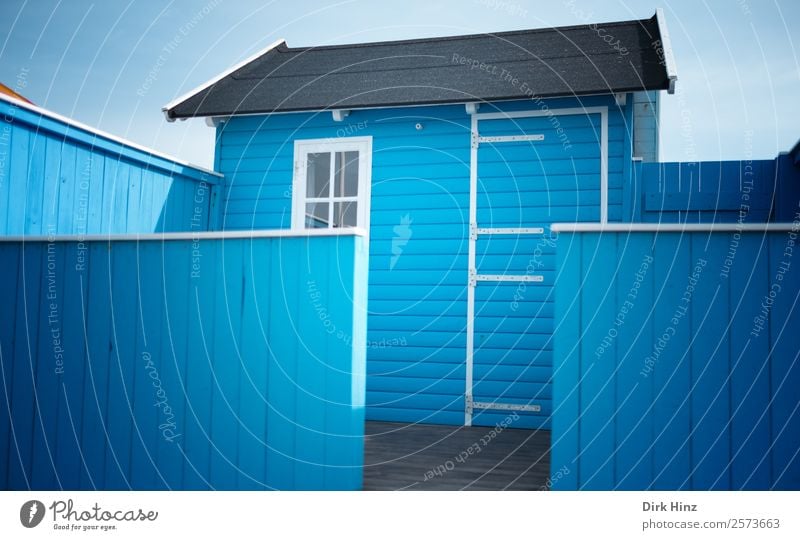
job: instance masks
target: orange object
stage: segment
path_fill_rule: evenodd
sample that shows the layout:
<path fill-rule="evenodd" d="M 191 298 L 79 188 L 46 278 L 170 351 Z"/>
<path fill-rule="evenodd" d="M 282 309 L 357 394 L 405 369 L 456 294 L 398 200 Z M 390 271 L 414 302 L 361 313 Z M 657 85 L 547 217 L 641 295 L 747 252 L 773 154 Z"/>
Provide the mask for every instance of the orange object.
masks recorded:
<path fill-rule="evenodd" d="M 0 82 L 0 93 L 8 95 L 12 97 L 30 104 L 34 104 L 31 101 L 24 97 L 5 85 Z"/>

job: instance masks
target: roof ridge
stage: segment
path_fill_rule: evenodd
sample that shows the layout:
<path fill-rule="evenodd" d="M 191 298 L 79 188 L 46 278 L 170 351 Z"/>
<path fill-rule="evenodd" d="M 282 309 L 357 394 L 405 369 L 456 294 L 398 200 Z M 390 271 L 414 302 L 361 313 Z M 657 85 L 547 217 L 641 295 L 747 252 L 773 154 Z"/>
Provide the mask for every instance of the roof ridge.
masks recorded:
<path fill-rule="evenodd" d="M 396 45 L 476 39 L 490 37 L 503 37 L 515 35 L 531 34 L 543 32 L 551 32 L 555 30 L 581 30 L 601 25 L 605 27 L 648 23 L 655 19 L 655 14 L 653 17 L 644 19 L 634 19 L 623 21 L 613 21 L 605 23 L 590 23 L 575 25 L 548 27 L 514 30 L 499 32 L 490 32 L 437 37 L 417 38 L 397 40 L 375 41 L 359 43 L 328 45 L 315 46 L 293 47 L 285 45 L 274 50 L 280 53 L 289 53 L 314 50 L 332 50 L 352 48 L 371 47 L 385 45 Z"/>

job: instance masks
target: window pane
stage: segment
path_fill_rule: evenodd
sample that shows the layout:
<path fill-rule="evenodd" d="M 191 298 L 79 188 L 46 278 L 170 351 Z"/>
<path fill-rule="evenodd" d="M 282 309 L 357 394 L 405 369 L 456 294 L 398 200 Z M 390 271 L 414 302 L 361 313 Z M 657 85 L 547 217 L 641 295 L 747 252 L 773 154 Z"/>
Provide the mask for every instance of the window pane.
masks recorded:
<path fill-rule="evenodd" d="M 359 153 L 355 151 L 337 152 L 335 155 L 335 184 L 334 196 L 338 197 L 349 196 L 358 196 L 358 181 Z"/>
<path fill-rule="evenodd" d="M 330 180 L 330 165 L 331 153 L 309 153 L 307 156 L 307 183 L 306 196 L 311 198 L 328 197 Z"/>
<path fill-rule="evenodd" d="M 357 226 L 357 201 L 348 201 L 344 202 L 334 202 L 335 227 L 353 227 Z"/>
<path fill-rule="evenodd" d="M 321 202 L 317 203 L 306 203 L 306 215 L 305 224 L 306 228 L 328 228 L 329 220 L 329 202 Z"/>

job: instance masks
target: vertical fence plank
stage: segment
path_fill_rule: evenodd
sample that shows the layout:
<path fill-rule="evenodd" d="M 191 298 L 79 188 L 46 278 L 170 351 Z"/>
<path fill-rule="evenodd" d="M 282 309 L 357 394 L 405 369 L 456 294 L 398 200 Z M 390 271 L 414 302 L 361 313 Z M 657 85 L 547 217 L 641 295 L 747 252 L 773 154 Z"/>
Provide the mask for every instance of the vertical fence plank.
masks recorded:
<path fill-rule="evenodd" d="M 209 442 L 211 438 L 211 402 L 209 398 L 213 393 L 213 373 L 211 367 L 211 355 L 213 351 L 213 325 L 215 302 L 214 290 L 216 286 L 214 270 L 216 263 L 216 254 L 213 243 L 194 241 L 191 244 L 191 265 L 189 277 L 190 281 L 188 304 L 188 330 L 186 387 L 187 393 L 185 435 L 186 461 L 184 465 L 184 488 L 189 489 L 207 489 L 211 484 Z"/>
<path fill-rule="evenodd" d="M 111 187 L 104 182 L 104 175 L 105 159 L 103 154 L 93 153 L 91 157 L 88 174 L 89 190 L 88 212 L 86 234 L 95 234 L 102 231 L 102 222 L 105 192 Z"/>
<path fill-rule="evenodd" d="M 118 190 L 116 186 L 117 180 L 117 173 L 120 163 L 109 156 L 105 156 L 103 160 L 103 174 L 102 178 L 103 186 L 103 193 L 102 206 L 100 210 L 100 232 L 104 234 L 109 234 L 114 231 L 114 212 Z"/>
<path fill-rule="evenodd" d="M 652 428 L 652 381 L 645 373 L 645 360 L 651 352 L 653 337 L 652 313 L 654 261 L 652 247 L 652 235 L 628 235 L 618 241 L 624 250 L 621 255 L 617 289 L 617 312 L 621 317 L 620 324 L 613 327 L 619 332 L 615 340 L 618 365 L 616 394 L 617 398 L 615 469 L 615 489 L 638 489 L 652 482 L 652 449 L 650 443 Z M 602 356 L 609 357 L 615 352 L 602 346 Z"/>
<path fill-rule="evenodd" d="M 267 442 L 266 423 L 267 395 L 267 363 L 268 354 L 262 328 L 268 323 L 261 308 L 269 305 L 269 292 L 261 280 L 255 279 L 255 273 L 269 273 L 269 253 L 264 253 L 265 243 L 259 239 L 244 242 L 242 267 L 243 283 L 242 299 L 243 300 L 240 341 L 242 364 L 239 374 L 239 406 L 241 426 L 239 432 L 239 464 L 241 471 L 240 489 L 261 489 L 264 484 L 266 470 Z"/>
<path fill-rule="evenodd" d="M 75 195 L 79 179 L 76 175 L 76 168 L 77 150 L 76 146 L 64 138 L 64 143 L 61 151 L 59 198 L 58 229 L 59 234 L 73 234 L 75 231 L 74 220 L 75 216 L 74 211 Z"/>
<path fill-rule="evenodd" d="M 299 262 L 296 272 L 304 277 L 300 282 L 300 293 L 297 298 L 293 332 L 298 338 L 296 379 L 297 391 L 296 418 L 296 488 L 321 490 L 324 486 L 324 471 L 321 466 L 325 461 L 325 373 L 330 367 L 332 359 L 329 349 L 328 332 L 338 333 L 337 319 L 322 306 L 329 304 L 333 290 L 329 281 L 332 274 L 337 276 L 342 262 L 340 255 L 333 243 L 324 243 L 309 238 L 308 245 L 315 256 Z"/>
<path fill-rule="evenodd" d="M 296 469 L 297 462 L 293 457 L 296 450 L 296 426 L 293 419 L 297 413 L 295 400 L 298 391 L 296 378 L 298 354 L 298 341 L 301 337 L 296 335 L 296 307 L 304 291 L 303 284 L 304 276 L 300 276 L 296 265 L 303 259 L 298 242 L 279 239 L 271 245 L 270 274 L 274 295 L 269 307 L 270 327 L 269 339 L 271 351 L 268 374 L 268 397 L 270 405 L 267 421 L 269 428 L 268 435 L 267 484 L 274 489 L 291 489 L 295 487 Z"/>
<path fill-rule="evenodd" d="M 38 321 L 41 304 L 41 289 L 42 269 L 44 262 L 44 249 L 42 244 L 23 244 L 21 260 L 22 265 L 20 293 L 22 297 L 18 299 L 16 317 L 16 329 L 14 353 L 15 363 L 13 374 L 11 409 L 13 413 L 11 418 L 13 443 L 10 450 L 9 485 L 12 490 L 30 489 L 32 457 L 32 450 L 36 405 L 34 397 L 36 367 L 38 362 Z"/>
<path fill-rule="evenodd" d="M 800 266 L 796 259 L 798 232 L 793 232 L 771 236 L 769 245 L 771 282 L 780 286 L 771 311 L 770 337 L 771 346 L 770 355 L 771 368 L 770 379 L 771 400 L 770 407 L 770 434 L 773 445 L 770 453 L 771 463 L 770 489 L 796 490 L 800 484 L 800 404 L 797 395 L 800 384 L 800 331 L 800 292 Z"/>
<path fill-rule="evenodd" d="M 45 171 L 46 141 L 46 137 L 37 133 L 31 140 L 30 159 L 27 182 L 26 183 L 28 192 L 25 211 L 25 222 L 24 229 L 27 234 L 41 234 L 42 230 L 44 181 Z"/>
<path fill-rule="evenodd" d="M 105 489 L 105 471 L 106 449 L 108 445 L 107 416 L 108 381 L 112 352 L 111 323 L 111 249 L 108 244 L 92 243 L 89 249 L 89 276 L 87 280 L 88 292 L 87 348 L 85 389 L 83 399 L 83 420 L 81 446 L 86 464 L 85 470 L 81 477 L 81 489 Z"/>
<path fill-rule="evenodd" d="M 73 233 L 80 235 L 85 235 L 88 230 L 89 206 L 92 188 L 91 181 L 92 162 L 94 157 L 91 151 L 83 146 L 78 146 L 76 154 L 76 163 L 73 208 L 66 211 L 71 211 L 73 226 Z M 99 184 L 96 189 L 103 189 Z"/>
<path fill-rule="evenodd" d="M 130 489 L 130 471 L 132 434 L 134 418 L 132 413 L 133 381 L 134 376 L 132 363 L 136 342 L 137 327 L 135 315 L 138 309 L 137 292 L 136 285 L 138 277 L 135 252 L 130 244 L 113 247 L 111 251 L 111 268 L 112 280 L 110 293 L 111 309 L 111 334 L 113 346 L 109 364 L 108 391 L 108 413 L 106 427 L 109 438 L 106 460 L 105 479 L 107 489 Z"/>
<path fill-rule="evenodd" d="M 186 242 L 164 243 L 165 264 L 164 291 L 165 324 L 163 328 L 160 366 L 159 373 L 164 392 L 157 398 L 160 404 L 158 417 L 161 435 L 158 439 L 158 462 L 161 473 L 170 489 L 177 489 L 183 484 L 183 466 L 185 459 L 185 432 L 186 378 L 189 279 L 190 275 L 191 255 L 190 245 Z"/>
<path fill-rule="evenodd" d="M 215 380 L 215 389 L 212 406 L 212 437 L 215 445 L 211 466 L 212 485 L 216 489 L 236 489 L 239 474 L 238 463 L 238 433 L 239 429 L 238 408 L 238 398 L 239 386 L 238 373 L 241 368 L 240 352 L 238 347 L 241 322 L 242 269 L 242 247 L 240 243 L 222 241 L 216 247 L 217 272 L 216 285 L 217 294 L 215 302 L 213 371 Z"/>
<path fill-rule="evenodd" d="M 4 115 L 0 115 L 0 231 L 7 231 L 7 226 L 11 203 L 10 193 L 12 192 L 11 185 L 12 180 L 11 173 L 11 145 L 13 130 L 13 118 L 9 118 Z"/>
<path fill-rule="evenodd" d="M 10 147 L 10 171 L 8 177 L 9 186 L 8 193 L 8 208 L 6 228 L 6 234 L 11 235 L 23 234 L 25 222 L 25 209 L 28 202 L 29 192 L 26 181 L 28 174 L 31 134 L 29 130 L 16 123 L 12 128 Z"/>
<path fill-rule="evenodd" d="M 127 222 L 131 176 L 131 169 L 130 165 L 120 159 L 114 171 L 114 178 L 113 183 L 114 187 L 113 208 L 111 214 L 111 229 L 112 233 L 121 234 L 128 231 L 127 226 Z"/>
<path fill-rule="evenodd" d="M 726 258 L 733 239 L 731 235 L 700 234 L 692 237 L 692 251 L 695 257 L 702 257 L 708 261 L 701 285 L 695 290 L 691 307 L 692 333 L 694 340 L 692 345 L 691 440 L 692 469 L 690 482 L 685 486 L 694 489 L 729 489 L 730 432 L 728 422 L 728 406 L 730 397 L 729 376 L 729 279 L 724 272 Z"/>
<path fill-rule="evenodd" d="M 133 372 L 133 415 L 135 420 L 133 425 L 131 467 L 130 483 L 133 489 L 152 489 L 164 487 L 164 483 L 158 468 L 157 459 L 158 439 L 162 436 L 159 428 L 161 408 L 156 405 L 162 401 L 157 392 L 162 386 L 160 376 L 160 354 L 164 299 L 162 295 L 163 274 L 166 270 L 161 257 L 162 244 L 141 242 L 133 254 L 136 260 L 138 309 L 135 319 L 136 329 L 136 345 L 132 356 Z"/>
<path fill-rule="evenodd" d="M 558 490 L 578 489 L 579 484 L 579 465 L 577 458 L 580 450 L 579 441 L 580 403 L 579 399 L 580 385 L 580 372 L 581 296 L 583 292 L 581 278 L 583 274 L 582 261 L 582 243 L 579 235 L 560 233 L 557 242 L 557 267 L 559 271 L 555 281 L 555 309 L 556 327 L 554 335 L 553 405 L 551 456 L 551 478 L 557 471 L 562 470 L 569 472 L 552 487 Z"/>
<path fill-rule="evenodd" d="M 46 149 L 44 173 L 44 183 L 42 197 L 42 220 L 41 233 L 45 235 L 55 234 L 57 232 L 59 205 L 59 193 L 60 181 L 59 177 L 60 169 L 60 156 L 63 142 L 55 137 L 48 137 L 46 140 Z"/>
<path fill-rule="evenodd" d="M 583 324 L 583 335 L 581 341 L 581 376 L 584 381 L 581 387 L 580 399 L 582 404 L 582 413 L 580 419 L 580 438 L 581 442 L 580 473 L 584 488 L 593 489 L 613 483 L 614 416 L 615 400 L 614 395 L 615 345 L 608 346 L 612 354 L 597 359 L 595 352 L 607 335 L 614 319 L 616 261 L 610 264 L 607 258 L 609 254 L 616 253 L 617 235 L 587 234 L 583 238 L 583 263 L 587 281 L 601 286 L 583 287 L 581 308 Z"/>
<path fill-rule="evenodd" d="M 58 442 L 56 468 L 65 489 L 80 489 L 81 473 L 83 462 L 80 441 L 83 413 L 83 396 L 85 391 L 87 334 L 85 325 L 89 306 L 87 301 L 88 283 L 88 246 L 81 243 L 69 243 L 64 245 L 65 269 L 63 299 L 60 313 L 63 320 L 64 371 L 58 392 L 59 396 Z"/>
<path fill-rule="evenodd" d="M 690 431 L 689 414 L 690 362 L 688 352 L 691 296 L 689 291 L 691 271 L 695 262 L 691 257 L 689 236 L 678 233 L 658 234 L 655 243 L 655 259 L 662 262 L 656 267 L 654 276 L 656 284 L 657 306 L 654 322 L 654 341 L 650 355 L 653 360 L 652 376 L 655 387 L 653 408 L 655 441 L 654 448 L 654 479 L 652 489 L 677 489 L 690 472 L 688 435 Z"/>
<path fill-rule="evenodd" d="M 767 489 L 769 485 L 769 460 L 764 458 L 769 448 L 769 434 L 768 407 L 769 397 L 768 330 L 761 331 L 758 336 L 753 336 L 754 320 L 762 311 L 769 284 L 767 257 L 766 237 L 761 234 L 744 234 L 740 242 L 741 258 L 737 257 L 731 271 L 731 363 L 732 475 L 732 486 L 748 489 Z"/>
<path fill-rule="evenodd" d="M 61 481 L 56 476 L 56 447 L 59 442 L 57 437 L 58 397 L 61 392 L 61 385 L 64 357 L 64 296 L 65 282 L 73 271 L 65 262 L 65 246 L 52 243 L 40 244 L 43 248 L 43 275 L 41 297 L 37 308 L 38 348 L 34 394 L 36 409 L 34 420 L 32 489 L 45 489 L 49 486 L 57 485 L 61 488 Z"/>
<path fill-rule="evenodd" d="M 336 331 L 326 331 L 327 355 L 324 359 L 325 381 L 325 453 L 324 488 L 329 489 L 361 489 L 360 469 L 363 465 L 363 452 L 358 442 L 364 428 L 364 402 L 360 400 L 365 383 L 365 352 L 366 336 L 358 332 L 365 326 L 358 323 L 360 317 L 366 317 L 366 268 L 359 264 L 364 260 L 357 255 L 365 248 L 360 244 L 361 238 L 343 238 L 337 240 L 336 245 L 328 244 L 328 252 L 338 262 L 328 271 L 326 287 L 329 305 L 353 304 L 354 314 L 341 312 L 334 322 Z M 316 311 L 322 300 L 314 291 L 310 291 L 310 303 Z M 319 313 L 315 313 L 313 321 L 322 329 L 323 323 Z"/>
<path fill-rule="evenodd" d="M 0 489 L 9 490 L 9 471 L 11 460 L 15 458 L 13 452 L 14 444 L 10 418 L 13 413 L 11 407 L 13 390 L 12 383 L 14 376 L 14 355 L 16 326 L 18 322 L 15 315 L 20 301 L 19 297 L 21 286 L 20 271 L 21 244 L 0 244 L 0 260 L 5 261 L 0 267 L 0 296 L 6 300 L 0 306 L 0 382 L 2 386 L 0 390 L 0 406 L 7 409 L 7 414 L 0 414 Z"/>

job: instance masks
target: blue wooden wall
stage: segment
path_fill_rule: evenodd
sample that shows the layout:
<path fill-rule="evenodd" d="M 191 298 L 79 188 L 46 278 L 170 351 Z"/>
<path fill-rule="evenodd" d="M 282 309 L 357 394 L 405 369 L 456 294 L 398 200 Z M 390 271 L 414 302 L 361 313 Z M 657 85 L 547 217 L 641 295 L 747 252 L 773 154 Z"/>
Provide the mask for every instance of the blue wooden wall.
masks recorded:
<path fill-rule="evenodd" d="M 553 487 L 559 490 L 584 489 L 670 490 L 681 489 L 800 489 L 800 361 L 800 269 L 797 259 L 800 207 L 795 206 L 793 230 L 781 232 L 611 232 L 559 233 L 558 248 L 559 275 L 556 284 L 556 317 L 551 470 L 569 469 Z"/>
<path fill-rule="evenodd" d="M 143 233 L 169 231 L 200 231 L 209 229 L 209 213 L 219 176 L 142 150 L 55 117 L 43 110 L 27 107 L 0 95 L 0 235 L 31 235 Z"/>
<path fill-rule="evenodd" d="M 362 476 L 365 367 L 366 252 L 362 237 L 347 234 L 338 236 L 237 239 L 24 242 L 0 241 L 0 358 L 0 489 L 360 489 Z"/>
<path fill-rule="evenodd" d="M 464 423 L 465 364 L 469 229 L 470 119 L 463 105 L 354 111 L 342 122 L 333 122 L 330 112 L 234 117 L 217 128 L 216 169 L 225 175 L 220 220 L 224 230 L 289 228 L 291 223 L 294 140 L 373 135 L 369 286 L 367 414 L 369 419 L 456 424 Z M 481 192 L 479 226 L 546 227 L 555 221 L 599 220 L 599 127 L 596 120 L 587 126 L 585 117 L 562 117 L 561 122 L 572 143 L 572 153 L 565 159 L 560 142 L 525 148 L 512 147 L 496 161 L 495 173 L 506 166 L 507 180 L 499 186 L 484 168 Z M 498 331 L 490 318 L 481 320 L 478 338 L 484 350 L 474 373 L 480 392 L 512 401 L 537 397 L 546 412 L 533 420 L 522 414 L 519 426 L 539 425 L 549 410 L 549 380 L 551 357 L 552 298 L 548 291 L 552 281 L 541 288 L 529 283 L 523 300 L 514 298 L 518 284 L 481 283 L 479 292 L 480 312 L 489 317 L 505 318 L 504 327 Z M 544 106 L 534 101 L 482 105 L 480 112 L 557 109 L 581 106 L 609 107 L 609 220 L 622 220 L 626 203 L 624 192 L 630 188 L 630 129 L 632 100 L 622 109 L 609 97 L 547 100 Z M 493 265 L 525 267 L 539 239 L 496 238 L 480 245 L 482 272 Z M 522 124 L 530 123 L 537 130 L 555 130 L 548 118 L 508 122 L 506 134 L 518 134 Z M 551 244 L 543 243 L 545 272 L 551 279 L 554 256 Z M 493 425 L 498 419 L 495 413 L 484 413 L 475 422 Z M 502 256 L 511 245 L 517 254 L 504 261 Z M 521 341 L 514 335 L 519 329 L 525 335 Z"/>

